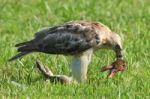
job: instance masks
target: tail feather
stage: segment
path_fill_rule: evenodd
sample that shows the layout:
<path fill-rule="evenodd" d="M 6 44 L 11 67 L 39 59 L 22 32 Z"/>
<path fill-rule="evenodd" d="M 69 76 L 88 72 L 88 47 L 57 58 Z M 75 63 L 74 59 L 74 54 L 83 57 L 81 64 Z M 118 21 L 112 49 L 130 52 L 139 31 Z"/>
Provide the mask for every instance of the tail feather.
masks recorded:
<path fill-rule="evenodd" d="M 30 52 L 38 50 L 38 48 L 36 46 L 32 45 L 24 45 L 26 46 L 22 46 L 18 48 L 18 52 Z"/>
<path fill-rule="evenodd" d="M 16 44 L 15 47 L 17 47 L 27 45 L 31 43 L 32 41 L 33 40 L 29 41 L 28 41 Z"/>
<path fill-rule="evenodd" d="M 8 61 L 12 61 L 22 57 L 23 56 L 31 52 L 22 52 L 18 54 L 9 59 Z"/>
<path fill-rule="evenodd" d="M 19 53 L 8 60 L 8 61 L 12 61 L 16 59 L 20 58 L 27 54 L 38 50 L 38 49 L 35 44 L 34 44 L 32 40 L 30 41 L 29 41 L 17 44 L 15 46 L 19 48 L 17 49 Z"/>

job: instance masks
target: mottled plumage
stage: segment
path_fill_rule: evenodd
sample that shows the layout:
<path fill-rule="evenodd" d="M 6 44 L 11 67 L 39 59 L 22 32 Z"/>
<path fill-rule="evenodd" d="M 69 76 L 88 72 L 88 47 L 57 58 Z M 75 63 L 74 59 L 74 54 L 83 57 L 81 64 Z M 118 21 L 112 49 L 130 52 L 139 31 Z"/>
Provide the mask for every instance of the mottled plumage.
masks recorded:
<path fill-rule="evenodd" d="M 98 35 L 97 25 L 96 23 L 84 22 L 68 22 L 68 23 L 54 27 L 41 30 L 42 31 L 38 32 L 35 34 L 35 38 L 33 40 L 26 42 L 17 44 L 16 46 L 18 47 L 18 52 L 43 52 L 51 54 L 69 54 L 71 55 L 80 53 L 90 48 L 95 47 L 100 43 L 100 39 Z"/>

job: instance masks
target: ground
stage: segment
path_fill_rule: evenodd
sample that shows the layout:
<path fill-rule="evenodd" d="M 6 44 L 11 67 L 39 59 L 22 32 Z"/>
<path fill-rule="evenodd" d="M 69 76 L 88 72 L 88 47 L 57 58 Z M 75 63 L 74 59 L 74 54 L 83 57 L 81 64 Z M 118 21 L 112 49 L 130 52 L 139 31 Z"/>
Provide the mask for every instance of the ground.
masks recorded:
<path fill-rule="evenodd" d="M 93 99 L 91 98 L 116 99 L 150 99 L 150 60 L 149 62 L 150 56 L 149 54 L 150 50 L 150 24 L 149 26 L 150 18 L 150 0 L 98 0 L 34 0 L 0 0 L 0 67 L 0 98 L 32 98 L 50 98 L 54 99 L 56 98 L 60 99 L 73 98 L 86 98 Z M 101 67 L 114 61 L 115 55 L 113 51 L 105 50 L 100 50 L 96 52 L 93 56 L 92 61 L 89 67 L 88 74 L 88 81 L 85 83 L 79 85 L 75 84 L 68 85 L 54 84 L 44 81 L 44 79 L 39 73 L 35 67 L 34 63 L 37 58 L 41 60 L 51 68 L 54 73 L 59 74 L 63 74 L 70 75 L 70 69 L 68 68 L 70 57 L 66 57 L 61 55 L 50 55 L 39 53 L 34 53 L 27 56 L 20 60 L 13 62 L 7 62 L 8 58 L 16 54 L 16 50 L 14 46 L 17 42 L 21 42 L 33 38 L 35 32 L 39 30 L 44 27 L 52 26 L 66 22 L 72 20 L 90 20 L 97 21 L 101 22 L 109 27 L 114 31 L 118 33 L 123 39 L 123 51 L 124 57 L 128 63 L 128 68 L 125 72 L 117 74 L 114 78 L 110 79 L 106 78 L 107 73 L 100 72 Z"/>

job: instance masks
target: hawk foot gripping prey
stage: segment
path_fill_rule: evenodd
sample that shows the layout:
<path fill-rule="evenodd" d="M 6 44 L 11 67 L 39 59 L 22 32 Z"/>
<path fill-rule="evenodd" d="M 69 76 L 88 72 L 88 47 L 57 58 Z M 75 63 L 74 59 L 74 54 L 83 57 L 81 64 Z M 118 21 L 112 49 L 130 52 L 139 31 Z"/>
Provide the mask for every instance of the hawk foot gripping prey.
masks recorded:
<path fill-rule="evenodd" d="M 109 70 L 109 73 L 107 77 L 110 78 L 111 78 L 116 75 L 117 72 L 126 70 L 127 66 L 126 60 L 125 62 L 123 59 L 118 59 L 110 65 L 102 67 L 101 70 L 103 72 Z"/>
<path fill-rule="evenodd" d="M 44 65 L 38 60 L 36 61 L 36 65 L 38 69 L 46 79 L 47 80 L 49 80 L 54 83 L 60 82 L 62 84 L 70 84 L 72 82 L 72 78 L 65 75 L 54 75 L 50 69 L 49 70 L 48 66 Z"/>

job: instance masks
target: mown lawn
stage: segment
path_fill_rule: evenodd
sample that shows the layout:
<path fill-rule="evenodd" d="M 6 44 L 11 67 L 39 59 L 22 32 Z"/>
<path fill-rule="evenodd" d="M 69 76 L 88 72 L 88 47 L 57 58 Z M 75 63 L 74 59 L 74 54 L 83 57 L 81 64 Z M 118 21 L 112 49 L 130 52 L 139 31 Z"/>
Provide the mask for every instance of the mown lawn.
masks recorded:
<path fill-rule="evenodd" d="M 16 98 L 20 99 L 24 98 L 29 99 L 38 99 L 42 98 L 57 99 L 70 99 L 74 98 L 87 99 L 150 99 L 150 33 L 150 0 L 0 0 L 0 99 L 12 98 Z M 7 62 L 8 58 L 16 54 L 16 50 L 14 46 L 17 42 L 19 42 L 33 38 L 34 33 L 44 27 L 48 27 L 63 23 L 72 20 L 88 20 L 99 21 L 110 27 L 114 31 L 121 35 L 123 39 L 124 43 L 124 57 L 128 63 L 128 70 L 123 73 L 119 73 L 118 75 L 111 79 L 106 79 L 107 73 L 101 73 L 99 68 L 114 61 L 115 56 L 113 51 L 105 50 L 101 50 L 97 51 L 94 55 L 88 71 L 88 81 L 85 83 L 79 85 L 75 84 L 68 85 L 54 84 L 44 81 L 44 79 L 39 73 L 36 69 L 34 64 L 36 59 L 39 58 L 52 69 L 54 73 L 59 74 L 63 74 L 70 75 L 70 69 L 68 68 L 70 57 L 67 57 L 59 55 L 48 55 L 40 53 L 34 53 L 27 56 L 20 60 L 13 62 Z"/>

